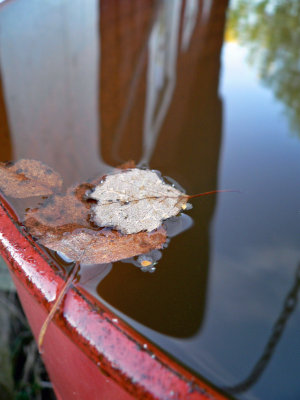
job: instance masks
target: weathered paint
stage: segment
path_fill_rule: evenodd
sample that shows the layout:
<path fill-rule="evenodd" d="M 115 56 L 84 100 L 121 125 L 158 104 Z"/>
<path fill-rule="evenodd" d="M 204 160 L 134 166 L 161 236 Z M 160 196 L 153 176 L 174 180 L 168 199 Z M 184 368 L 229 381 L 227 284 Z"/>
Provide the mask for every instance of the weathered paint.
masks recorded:
<path fill-rule="evenodd" d="M 135 398 L 141 399 L 224 400 L 228 398 L 180 366 L 122 321 L 116 321 L 116 316 L 101 303 L 75 284 L 68 292 L 63 304 L 48 329 L 45 336 L 43 357 L 58 398 L 64 400 L 74 399 L 105 400 L 114 399 L 127 400 Z M 18 225 L 11 210 L 2 202 L 0 209 L 0 252 L 8 264 L 25 312 L 35 337 L 36 338 L 56 295 L 64 284 L 64 280 L 59 271 L 52 268 L 40 248 L 22 231 L 22 227 Z"/>

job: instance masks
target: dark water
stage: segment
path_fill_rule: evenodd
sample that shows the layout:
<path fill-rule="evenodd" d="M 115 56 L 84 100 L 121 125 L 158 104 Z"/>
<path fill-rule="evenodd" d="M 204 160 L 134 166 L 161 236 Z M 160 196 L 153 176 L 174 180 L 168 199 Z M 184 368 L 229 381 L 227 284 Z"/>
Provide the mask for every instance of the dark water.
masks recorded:
<path fill-rule="evenodd" d="M 47 2 L 30 1 L 13 1 L 0 8 L 1 94 L 1 159 L 35 158 L 43 161 L 61 172 L 67 185 L 100 174 L 129 159 L 148 165 L 175 179 L 190 193 L 219 189 L 237 189 L 242 193 L 224 193 L 193 201 L 194 208 L 187 213 L 195 222 L 189 229 L 171 239 L 169 246 L 164 250 L 154 273 L 144 273 L 130 263 L 120 262 L 110 265 L 85 268 L 81 282 L 140 332 L 189 368 L 240 399 L 299 399 L 300 395 L 298 372 L 300 368 L 300 320 L 298 304 L 300 250 L 298 244 L 300 229 L 300 192 L 299 185 L 300 163 L 300 105 L 297 94 L 300 83 L 298 5 L 297 1 L 248 2 L 234 1 L 229 9 L 226 1 L 122 2 L 101 1 Z"/>

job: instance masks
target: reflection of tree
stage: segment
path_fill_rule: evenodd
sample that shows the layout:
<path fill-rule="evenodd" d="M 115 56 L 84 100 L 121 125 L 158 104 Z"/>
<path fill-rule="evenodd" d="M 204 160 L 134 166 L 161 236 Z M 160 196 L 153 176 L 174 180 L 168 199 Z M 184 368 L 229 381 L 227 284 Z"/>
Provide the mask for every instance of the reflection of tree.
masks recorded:
<path fill-rule="evenodd" d="M 149 7 L 137 14 L 138 7 L 131 7 L 131 12 L 122 7 L 122 1 L 101 0 L 101 19 L 101 133 L 102 153 L 107 163 L 114 163 L 113 153 L 114 133 L 120 129 L 120 139 L 117 149 L 122 160 L 140 158 L 147 162 L 151 161 L 151 166 L 179 180 L 185 185 L 188 192 L 194 192 L 216 187 L 222 128 L 222 104 L 218 95 L 220 59 L 227 1 L 166 1 L 158 3 L 158 8 Z M 149 335 L 147 328 L 178 338 L 188 338 L 198 333 L 205 318 L 207 284 L 209 276 L 210 252 L 210 225 L 215 206 L 216 198 L 210 198 L 199 207 L 195 207 L 192 214 L 195 221 L 201 221 L 183 235 L 175 237 L 165 251 L 154 274 L 146 275 L 124 263 L 115 263 L 110 273 L 99 283 L 97 290 L 102 299 L 123 313 L 139 323 L 138 329 L 142 334 Z M 143 127 L 151 137 L 140 145 Z M 157 343 L 167 351 L 171 350 L 161 336 Z M 118 123 L 125 109 L 128 114 L 118 129 Z M 131 68 L 124 68 L 124 57 L 131 60 Z M 126 28 L 120 38 L 130 37 L 119 44 L 121 27 Z M 121 15 L 125 11 L 126 25 L 121 24 Z M 188 16 L 197 13 L 195 22 Z M 125 106 L 131 97 L 132 92 L 132 101 L 130 107 Z M 109 15 L 119 17 L 113 23 Z M 140 32 L 136 32 L 136 26 L 140 26 Z M 115 36 L 116 43 L 111 42 Z"/>
<path fill-rule="evenodd" d="M 300 12 L 300 4 L 299 0 L 275 0 L 271 1 L 263 0 L 252 1 L 238 0 L 233 2 L 229 20 L 228 31 L 230 36 L 237 39 L 239 42 L 248 46 L 250 51 L 250 62 L 254 63 L 258 66 L 261 79 L 268 86 L 272 88 L 276 97 L 285 105 L 291 124 L 292 129 L 296 130 L 300 136 L 300 45 L 300 26 L 299 22 Z"/>

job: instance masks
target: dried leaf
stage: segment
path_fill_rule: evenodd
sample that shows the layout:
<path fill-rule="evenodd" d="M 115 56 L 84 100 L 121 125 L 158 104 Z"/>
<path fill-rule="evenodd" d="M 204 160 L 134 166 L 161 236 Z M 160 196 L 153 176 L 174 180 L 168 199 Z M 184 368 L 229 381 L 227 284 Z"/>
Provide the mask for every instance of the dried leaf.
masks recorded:
<path fill-rule="evenodd" d="M 102 229 L 98 231 L 88 230 L 79 230 L 67 233 L 61 237 L 50 236 L 40 238 L 40 243 L 53 250 L 61 252 L 69 258 L 73 260 L 78 260 L 83 264 L 96 264 L 114 262 L 123 259 L 146 253 L 154 249 L 158 249 L 162 247 L 166 240 L 166 232 L 163 227 L 151 233 L 142 232 L 130 235 L 123 235 L 116 231 Z"/>
<path fill-rule="evenodd" d="M 89 221 L 89 209 L 91 205 L 82 199 L 82 188 L 84 192 L 91 186 L 85 185 L 81 185 L 76 188 L 69 188 L 65 194 L 60 193 L 50 197 L 38 208 L 29 210 L 26 214 L 25 224 L 33 236 L 40 237 L 50 234 L 58 237 L 67 232 L 71 232 L 76 229 L 81 228 L 91 228 L 91 225 Z"/>
<path fill-rule="evenodd" d="M 161 248 L 164 244 L 167 238 L 165 229 L 161 228 L 151 234 L 143 232 L 138 234 L 125 236 L 116 231 L 112 230 L 102 229 L 92 224 L 90 220 L 90 211 L 91 203 L 85 200 L 84 193 L 92 188 L 90 184 L 83 184 L 75 188 L 69 188 L 65 194 L 60 194 L 54 195 L 47 199 L 39 208 L 30 210 L 26 214 L 25 224 L 29 232 L 38 239 L 39 242 L 50 249 L 64 253 L 69 258 L 75 261 L 79 261 L 83 264 L 107 263 L 143 254 L 155 249 Z"/>
<path fill-rule="evenodd" d="M 25 198 L 33 196 L 52 195 L 53 193 L 61 188 L 63 182 L 61 176 L 51 168 L 47 166 L 39 161 L 23 159 L 13 164 L 6 164 L 0 163 L 0 188 L 5 195 L 17 198 Z"/>
<path fill-rule="evenodd" d="M 159 227 L 165 219 L 169 218 L 178 214 L 185 205 L 189 197 L 172 186 L 167 184 L 153 171 L 134 168 L 109 175 L 98 185 L 90 195 L 91 198 L 97 200 L 97 204 L 92 207 L 92 220 L 99 226 L 110 226 L 115 228 L 126 234 L 137 233 L 143 231 L 151 232 Z"/>

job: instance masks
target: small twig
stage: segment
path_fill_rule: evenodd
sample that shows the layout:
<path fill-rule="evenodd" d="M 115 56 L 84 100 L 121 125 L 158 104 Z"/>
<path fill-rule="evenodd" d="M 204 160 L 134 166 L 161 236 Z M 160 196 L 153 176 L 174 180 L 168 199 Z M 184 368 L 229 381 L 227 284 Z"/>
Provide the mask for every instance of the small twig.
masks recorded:
<path fill-rule="evenodd" d="M 45 334 L 49 325 L 60 305 L 64 297 L 71 285 L 80 268 L 80 263 L 81 263 L 86 252 L 89 248 L 98 238 L 94 238 L 89 242 L 89 246 L 84 249 L 79 259 L 75 263 L 72 268 L 70 273 L 62 289 L 53 305 L 51 310 L 43 324 L 40 331 L 38 339 L 38 348 L 40 353 L 42 353 L 42 347 L 44 339 Z"/>
<path fill-rule="evenodd" d="M 55 302 L 51 310 L 43 324 L 40 331 L 38 339 L 38 348 L 40 353 L 42 353 L 42 347 L 44 339 L 45 334 L 49 324 L 53 318 L 64 297 L 64 296 L 71 285 L 78 271 L 80 266 L 80 262 L 76 262 L 72 268 L 72 269 L 68 278 L 64 285 Z"/>

